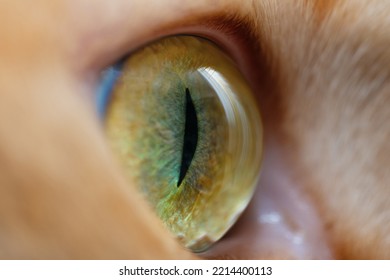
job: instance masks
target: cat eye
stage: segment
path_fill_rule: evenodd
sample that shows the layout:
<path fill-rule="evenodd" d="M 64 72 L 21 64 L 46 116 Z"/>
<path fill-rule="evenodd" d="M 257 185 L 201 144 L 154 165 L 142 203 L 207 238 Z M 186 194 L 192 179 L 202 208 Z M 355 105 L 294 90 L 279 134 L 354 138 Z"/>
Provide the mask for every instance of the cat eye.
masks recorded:
<path fill-rule="evenodd" d="M 199 37 L 189 36 L 174 36 L 161 39 L 134 52 L 115 65 L 108 68 L 102 72 L 102 78 L 97 97 L 97 106 L 102 117 L 108 140 L 114 153 L 122 164 L 126 176 L 137 186 L 168 229 L 180 240 L 183 245 L 195 252 L 204 251 L 223 236 L 234 223 L 248 204 L 258 180 L 263 148 L 263 131 L 259 112 L 250 88 L 232 60 L 210 41 Z"/>

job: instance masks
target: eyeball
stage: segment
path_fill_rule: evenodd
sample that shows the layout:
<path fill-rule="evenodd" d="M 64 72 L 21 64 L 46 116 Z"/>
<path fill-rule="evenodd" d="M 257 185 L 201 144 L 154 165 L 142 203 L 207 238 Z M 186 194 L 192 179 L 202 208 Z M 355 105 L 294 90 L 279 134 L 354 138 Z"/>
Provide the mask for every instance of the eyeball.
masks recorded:
<path fill-rule="evenodd" d="M 103 71 L 103 86 L 98 95 L 99 107 L 104 119 L 104 125 L 108 141 L 123 167 L 124 173 L 137 186 L 163 223 L 180 241 L 183 245 L 195 252 L 204 251 L 223 236 L 234 223 L 249 203 L 257 183 L 260 171 L 263 147 L 263 130 L 257 104 L 245 79 L 230 58 L 209 40 L 191 36 L 175 36 L 161 39 L 144 47 L 133 53 L 116 65 Z"/>

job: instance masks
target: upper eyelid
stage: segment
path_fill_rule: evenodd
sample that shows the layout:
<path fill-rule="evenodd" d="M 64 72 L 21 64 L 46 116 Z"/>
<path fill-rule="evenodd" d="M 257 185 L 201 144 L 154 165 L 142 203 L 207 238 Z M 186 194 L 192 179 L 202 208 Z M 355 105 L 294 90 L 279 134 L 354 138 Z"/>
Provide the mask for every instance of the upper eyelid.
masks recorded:
<path fill-rule="evenodd" d="M 243 29 L 245 25 L 243 22 L 231 17 L 224 17 L 220 18 L 215 18 L 209 21 L 205 24 L 208 28 L 203 28 L 203 30 L 194 32 L 195 28 L 188 28 L 188 32 L 186 35 L 190 34 L 208 38 L 209 39 L 218 45 L 230 56 L 236 56 L 235 61 L 238 65 L 241 60 L 236 57 L 240 54 L 247 54 L 247 52 L 243 51 L 243 47 L 238 46 L 234 51 L 229 50 L 229 46 L 234 48 L 233 42 L 226 43 L 227 40 L 246 42 L 248 39 L 249 29 Z M 99 78 L 99 84 L 97 88 L 97 96 L 96 105 L 99 116 L 103 118 L 105 114 L 105 107 L 108 97 L 108 92 L 110 92 L 112 87 L 120 73 L 117 68 L 123 61 L 126 58 L 127 54 L 125 55 L 121 55 L 119 61 L 115 61 L 108 67 L 103 70 L 104 74 L 100 80 Z M 244 66 L 241 67 L 241 72 L 249 68 Z M 215 39 L 214 39 L 219 32 L 219 40 Z M 214 31 L 218 29 L 218 33 Z M 176 33 L 172 33 L 173 36 Z M 224 37 L 226 39 L 220 39 Z M 219 44 L 215 42 L 219 41 Z"/>
<path fill-rule="evenodd" d="M 93 16 L 103 18 L 93 25 L 91 22 L 81 23 L 82 28 L 74 27 L 77 31 L 74 57 L 78 58 L 83 65 L 79 65 L 80 69 L 91 70 L 102 69 L 114 63 L 122 57 L 151 42 L 165 36 L 182 34 L 197 35 L 208 38 L 218 44 L 236 60 L 242 60 L 241 48 L 249 45 L 250 40 L 245 39 L 251 32 L 251 24 L 245 24 L 244 17 L 240 15 L 243 9 L 235 0 L 228 4 L 224 4 L 210 5 L 207 1 L 194 8 L 192 4 L 182 3 L 179 10 L 176 1 L 159 1 L 155 2 L 166 2 L 167 8 L 173 6 L 170 17 L 161 16 L 165 11 L 158 13 L 154 10 L 145 11 L 142 18 L 130 9 L 123 8 L 120 12 L 116 12 L 114 16 L 108 12 L 106 18 L 103 10 Z M 226 9 L 225 5 L 230 6 L 234 5 L 238 7 Z M 126 1 L 137 4 L 141 1 Z M 123 3 L 119 0 L 114 3 Z M 249 52 L 243 49 L 242 53 Z M 225 10 L 229 10 L 229 15 Z"/>
<path fill-rule="evenodd" d="M 123 27 L 114 24 L 106 29 L 120 29 L 120 32 L 114 32 L 111 38 L 102 38 L 103 34 L 97 33 L 90 37 L 89 41 L 85 47 L 81 49 L 84 55 L 89 55 L 88 59 L 83 61 L 89 61 L 81 72 L 80 77 L 86 76 L 90 79 L 92 77 L 92 86 L 94 89 L 91 93 L 99 116 L 103 117 L 106 100 L 103 99 L 108 95 L 100 94 L 95 94 L 100 91 L 111 92 L 106 88 L 111 86 L 102 80 L 101 72 L 106 69 L 115 65 L 119 61 L 136 50 L 145 45 L 166 36 L 183 34 L 200 36 L 208 39 L 214 42 L 230 56 L 246 79 L 251 87 L 256 96 L 261 90 L 262 85 L 259 81 L 259 60 L 257 55 L 256 48 L 258 40 L 252 36 L 257 33 L 253 30 L 255 25 L 250 23 L 255 17 L 245 17 L 241 9 L 226 10 L 221 6 L 213 12 L 206 12 L 201 8 L 193 13 L 191 18 L 185 17 L 181 14 L 167 22 L 150 26 L 138 27 L 134 27 L 131 32 L 127 32 L 130 24 Z M 118 23 L 123 23 L 119 18 Z M 97 100 L 98 95 L 102 100 Z M 122 12 L 127 15 L 126 11 Z"/>

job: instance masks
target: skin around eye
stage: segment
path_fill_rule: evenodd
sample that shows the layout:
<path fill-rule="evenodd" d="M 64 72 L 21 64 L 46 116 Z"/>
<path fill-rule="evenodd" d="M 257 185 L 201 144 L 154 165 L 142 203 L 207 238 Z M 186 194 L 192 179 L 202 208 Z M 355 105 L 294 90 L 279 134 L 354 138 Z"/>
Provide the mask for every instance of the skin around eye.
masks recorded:
<path fill-rule="evenodd" d="M 209 41 L 196 37 L 184 36 L 166 38 L 146 46 L 128 57 L 118 65 L 105 71 L 103 89 L 100 93 L 100 110 L 103 114 L 108 139 L 124 168 L 129 179 L 136 184 L 164 223 L 186 247 L 196 252 L 204 251 L 223 236 L 234 223 L 247 205 L 257 184 L 262 155 L 262 126 L 258 110 L 250 89 L 245 80 L 229 58 Z"/>

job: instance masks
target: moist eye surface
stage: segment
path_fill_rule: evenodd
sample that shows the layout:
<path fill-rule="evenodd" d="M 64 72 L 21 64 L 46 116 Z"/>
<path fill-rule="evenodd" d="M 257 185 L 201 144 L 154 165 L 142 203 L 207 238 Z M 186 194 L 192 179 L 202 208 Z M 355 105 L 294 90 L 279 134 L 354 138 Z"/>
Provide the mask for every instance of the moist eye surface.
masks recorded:
<path fill-rule="evenodd" d="M 105 128 L 109 142 L 123 166 L 126 176 L 138 187 L 167 228 L 188 248 L 196 252 L 204 251 L 222 236 L 234 223 L 247 205 L 252 195 L 259 176 L 262 153 L 262 127 L 259 113 L 250 89 L 245 80 L 230 59 L 221 50 L 208 40 L 190 36 L 178 36 L 165 38 L 148 45 L 133 53 L 119 64 L 108 69 L 104 73 L 102 87 L 98 95 L 99 109 L 104 115 Z"/>
<path fill-rule="evenodd" d="M 185 122 L 184 137 L 183 146 L 182 159 L 179 178 L 177 186 L 180 186 L 181 182 L 182 182 L 192 160 L 195 152 L 198 140 L 198 122 L 194 105 L 188 88 L 186 88 L 186 97 Z"/>

